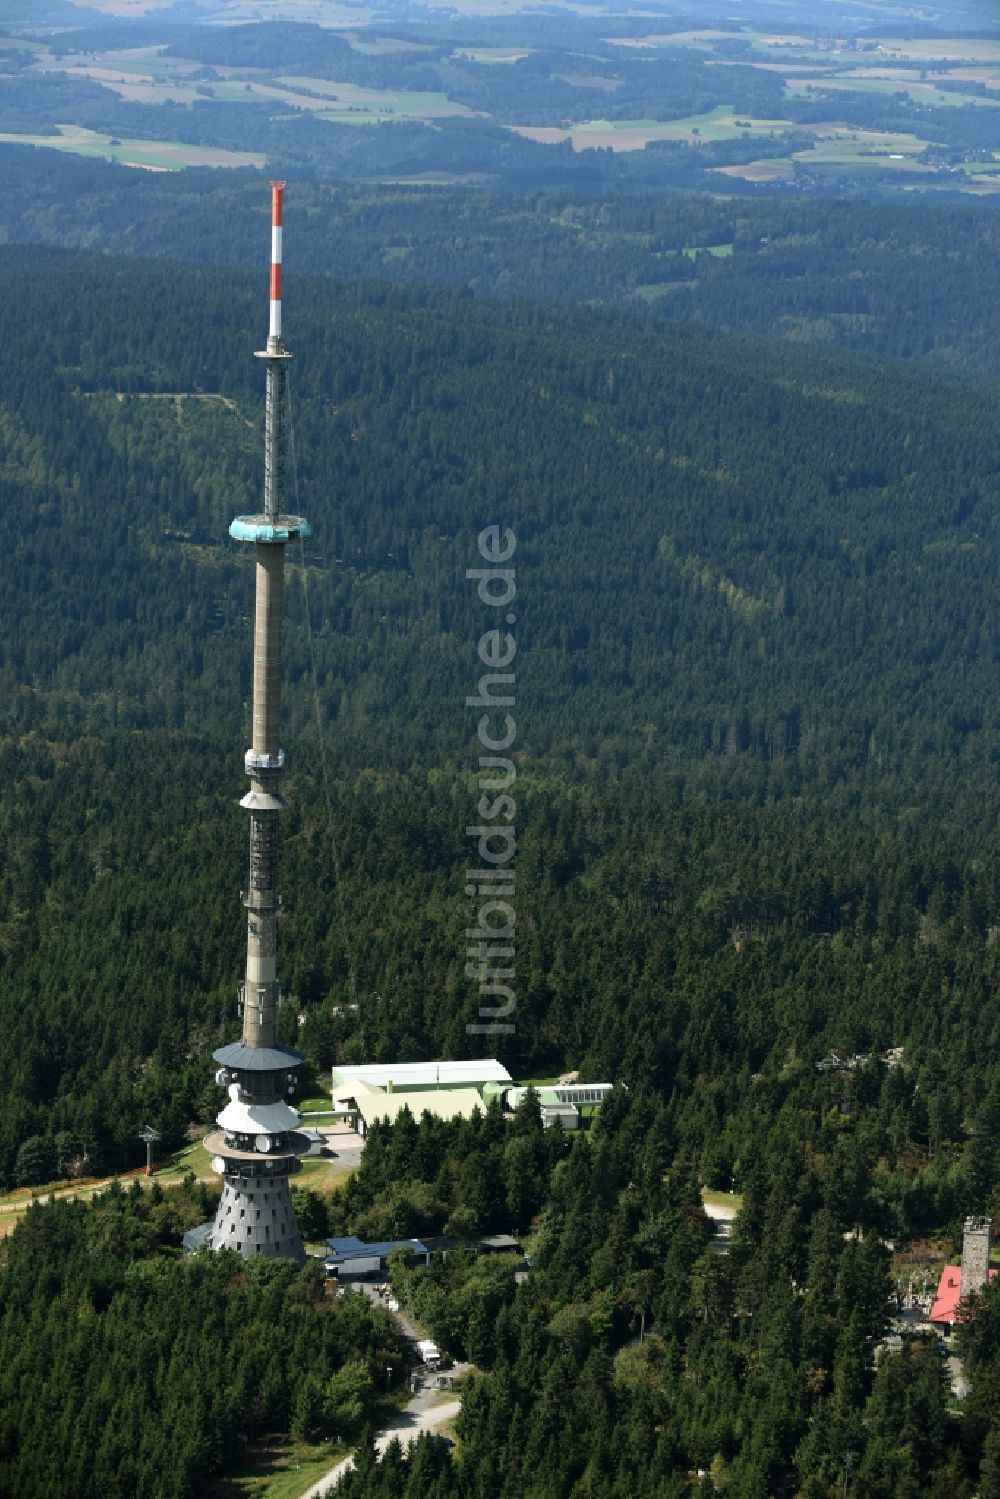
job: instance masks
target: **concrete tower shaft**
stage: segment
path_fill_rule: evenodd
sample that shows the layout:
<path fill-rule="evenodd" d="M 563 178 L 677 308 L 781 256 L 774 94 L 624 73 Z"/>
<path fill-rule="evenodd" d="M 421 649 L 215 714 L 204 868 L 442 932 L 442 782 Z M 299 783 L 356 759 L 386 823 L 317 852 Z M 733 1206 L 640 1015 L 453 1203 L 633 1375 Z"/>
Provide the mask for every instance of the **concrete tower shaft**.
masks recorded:
<path fill-rule="evenodd" d="M 251 830 L 251 866 L 255 850 L 266 850 L 265 857 L 260 860 L 261 866 L 272 865 L 268 887 L 252 889 L 245 898 L 248 910 L 246 973 L 243 995 L 243 1042 L 246 1047 L 273 1048 L 277 1040 L 277 1023 L 280 993 L 277 977 L 277 898 L 273 893 L 277 862 L 278 831 L 274 812 L 252 815 Z"/>
<path fill-rule="evenodd" d="M 252 753 L 261 764 L 272 762 L 280 769 L 280 728 L 282 617 L 284 585 L 284 548 L 280 545 L 259 543 L 256 548 L 256 573 L 253 688 Z"/>
<path fill-rule="evenodd" d="M 255 542 L 255 604 L 253 657 L 253 698 L 251 745 L 244 762 L 252 787 L 241 803 L 250 812 L 250 882 L 244 900 L 248 914 L 246 974 L 243 990 L 243 1043 L 248 1047 L 271 1048 L 276 1044 L 280 989 L 277 977 L 277 945 L 279 816 L 286 804 L 279 788 L 286 761 L 280 742 L 282 629 L 284 584 L 284 547 L 289 540 L 309 533 L 305 521 L 285 514 L 284 499 L 288 354 L 281 338 L 281 269 L 284 183 L 273 183 L 272 188 L 272 249 L 269 332 L 266 349 L 257 354 L 266 366 L 265 451 L 263 506 L 261 516 L 241 517 L 231 527 L 232 535 Z"/>

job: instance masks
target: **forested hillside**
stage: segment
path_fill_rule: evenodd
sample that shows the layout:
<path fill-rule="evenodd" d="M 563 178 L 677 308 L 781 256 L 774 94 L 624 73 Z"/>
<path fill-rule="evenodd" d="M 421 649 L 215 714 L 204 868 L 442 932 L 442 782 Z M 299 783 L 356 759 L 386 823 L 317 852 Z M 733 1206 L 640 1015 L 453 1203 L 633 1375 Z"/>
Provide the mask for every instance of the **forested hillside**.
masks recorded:
<path fill-rule="evenodd" d="M 460 1463 L 423 1450 L 413 1494 L 684 1495 L 702 1468 L 704 1493 L 830 1495 L 849 1473 L 853 1495 L 994 1493 L 996 1363 L 986 1340 L 971 1348 L 975 1398 L 961 1424 L 948 1420 L 942 1371 L 916 1346 L 874 1372 L 891 1283 L 884 1240 L 953 1243 L 962 1215 L 1000 1202 L 996 824 L 996 388 L 986 381 L 585 310 L 299 275 L 288 287 L 295 451 L 289 482 L 315 537 L 289 560 L 286 739 L 292 759 L 282 887 L 283 1023 L 315 1063 L 469 1053 L 477 994 L 465 974 L 467 829 L 475 809 L 477 643 L 489 620 L 467 575 L 486 525 L 517 533 L 517 1016 L 502 1055 L 521 1076 L 569 1067 L 624 1083 L 593 1134 L 564 1153 L 526 1108 L 510 1142 L 492 1114 L 468 1134 L 387 1134 L 340 1208 L 350 1231 L 417 1207 L 435 1228 L 460 1209 L 467 1229 L 535 1223 L 535 1269 L 524 1285 L 461 1263 L 435 1296 L 457 1347 L 474 1338 L 487 1378 L 465 1402 Z M 4 250 L 0 609 L 3 889 L 0 907 L 0 1171 L 12 1183 L 25 1145 L 117 1167 L 144 1121 L 174 1144 L 218 1105 L 207 1053 L 234 1033 L 244 827 L 237 811 L 249 694 L 250 559 L 225 536 L 232 514 L 255 506 L 261 465 L 260 274 L 34 248 Z M 713 1254 L 697 1192 L 736 1183 L 747 1199 L 730 1255 Z M 354 1493 L 399 1493 L 412 1474 L 396 1473 L 361 1464 Z M 848 1073 L 815 1069 L 832 1047 L 869 1058 Z M 645 1315 L 656 1335 L 631 1346 Z M 11 1310 L 12 1347 L 28 1325 Z"/>
<path fill-rule="evenodd" d="M 324 1008 L 350 986 L 387 996 L 364 1041 L 388 1053 L 461 1045 L 467 1002 L 460 966 L 467 794 L 480 607 L 465 577 L 481 526 L 500 520 L 519 534 L 519 832 L 527 897 L 517 1058 L 591 1056 L 601 1071 L 642 1068 L 650 1007 L 688 1005 L 669 975 L 693 945 L 700 987 L 716 963 L 753 990 L 752 971 L 820 966 L 837 1012 L 774 1014 L 752 1046 L 742 1024 L 727 1039 L 752 1071 L 793 1043 L 900 1044 L 928 1022 L 880 984 L 878 1003 L 843 978 L 857 951 L 828 943 L 835 933 L 967 942 L 985 965 L 994 916 L 995 498 L 992 391 L 749 345 L 687 331 L 643 331 L 611 317 L 488 306 L 462 294 L 301 282 L 295 389 L 297 475 L 316 536 L 290 594 L 288 739 L 296 758 L 286 876 L 286 972 L 325 1062 L 336 1031 Z M 237 796 L 248 684 L 249 561 L 225 537 L 230 515 L 255 503 L 260 395 L 251 349 L 259 279 L 42 252 L 7 253 L 3 503 L 10 522 L 2 658 L 8 785 L 4 1170 L 33 1128 L 127 1135 L 150 1109 L 177 1135 L 204 1086 L 203 1048 L 231 1010 L 239 928 L 233 899 L 241 865 Z M 325 744 L 334 780 L 342 885 L 335 888 L 319 771 L 302 580 L 307 577 Z M 782 942 L 735 954 L 729 928 L 748 921 L 787 932 Z M 579 920 L 592 926 L 594 944 L 570 939 Z M 223 400 L 154 398 L 186 390 Z"/>
<path fill-rule="evenodd" d="M 379 186 L 299 180 L 289 194 L 290 262 L 296 273 L 458 285 L 490 297 L 617 305 L 639 318 L 648 316 L 905 359 L 926 359 L 959 371 L 1000 375 L 1000 311 L 993 293 L 1000 238 L 1000 215 L 994 205 L 966 201 L 873 202 L 843 199 L 792 202 L 776 197 L 634 196 L 562 191 Z M 0 161 L 9 188 L 0 201 L 0 242 L 40 244 L 220 264 L 258 265 L 267 212 L 258 174 L 203 172 L 152 174 L 20 147 L 0 146 Z"/>
<path fill-rule="evenodd" d="M 85 1499 L 154 1499 L 203 1493 L 206 1480 L 226 1470 L 245 1443 L 260 1429 L 345 1438 L 377 1410 L 374 1374 L 383 1393 L 402 1352 L 389 1317 L 357 1296 L 346 1300 L 324 1296 L 322 1268 L 275 1261 L 247 1264 L 230 1254 L 180 1261 L 176 1239 L 207 1207 L 202 1189 L 143 1192 L 137 1182 L 127 1194 L 116 1187 L 91 1204 L 64 1201 L 32 1210 L 4 1250 L 0 1295 L 0 1490 L 26 1496 L 61 1492 Z M 354 1411 L 336 1396 L 347 1385 L 353 1385 Z"/>
<path fill-rule="evenodd" d="M 873 1152 L 886 1147 L 894 1091 L 870 1069 L 844 1114 L 827 1093 L 825 1121 L 821 1092 L 782 1099 L 782 1135 L 746 1175 L 747 1197 L 729 1252 L 720 1255 L 697 1203 L 697 1170 L 669 1126 L 670 1111 L 653 1097 L 619 1096 L 606 1105 L 592 1140 L 565 1145 L 562 1159 L 528 1106 L 508 1128 L 505 1151 L 519 1167 L 500 1173 L 503 1122 L 487 1119 L 477 1142 L 481 1196 L 497 1198 L 505 1182 L 539 1184 L 545 1204 L 532 1245 L 532 1271 L 518 1287 L 511 1260 L 455 1258 L 427 1273 L 398 1265 L 393 1284 L 448 1348 L 468 1352 L 489 1372 L 466 1393 L 458 1426 L 461 1448 L 453 1465 L 430 1443 L 405 1458 L 396 1447 L 378 1464 L 369 1449 L 336 1491 L 340 1499 L 460 1499 L 555 1499 L 556 1495 L 682 1499 L 691 1494 L 839 1499 L 844 1491 L 868 1499 L 926 1495 L 949 1499 L 995 1494 L 995 1301 L 964 1336 L 974 1383 L 963 1422 L 950 1416 L 945 1366 L 936 1338 L 916 1337 L 874 1362 L 891 1306 L 887 1254 L 876 1231 L 854 1232 L 853 1209 L 865 1202 L 866 1164 L 853 1154 L 863 1133 Z M 403 1202 L 419 1180 L 429 1189 L 455 1169 L 448 1142 L 402 1123 L 364 1160 L 362 1187 L 388 1186 Z"/>

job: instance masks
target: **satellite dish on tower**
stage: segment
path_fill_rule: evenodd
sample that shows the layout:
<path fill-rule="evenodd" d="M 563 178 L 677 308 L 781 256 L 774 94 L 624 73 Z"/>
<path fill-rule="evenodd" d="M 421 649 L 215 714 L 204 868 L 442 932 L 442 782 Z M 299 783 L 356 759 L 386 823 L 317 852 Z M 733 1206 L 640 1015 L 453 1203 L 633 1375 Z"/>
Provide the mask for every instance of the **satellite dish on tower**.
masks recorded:
<path fill-rule="evenodd" d="M 263 1133 L 257 1135 L 255 1141 L 256 1149 L 260 1152 L 267 1153 L 272 1147 L 272 1137 Z"/>
<path fill-rule="evenodd" d="M 226 1165 L 225 1159 L 217 1155 L 212 1158 L 212 1170 L 218 1174 L 224 1174 Z"/>

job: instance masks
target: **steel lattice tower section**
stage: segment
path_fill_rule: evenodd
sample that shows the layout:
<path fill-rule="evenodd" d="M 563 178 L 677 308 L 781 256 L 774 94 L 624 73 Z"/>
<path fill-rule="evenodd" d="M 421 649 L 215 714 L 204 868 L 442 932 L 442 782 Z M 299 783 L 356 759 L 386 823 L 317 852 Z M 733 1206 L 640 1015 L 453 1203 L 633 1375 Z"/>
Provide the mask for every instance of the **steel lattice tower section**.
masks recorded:
<path fill-rule="evenodd" d="M 298 1157 L 308 1148 L 298 1112 L 286 1102 L 303 1056 L 276 1039 L 280 993 L 276 963 L 277 950 L 279 819 L 286 803 L 280 789 L 286 759 L 280 744 L 281 648 L 285 545 L 311 532 L 305 519 L 285 513 L 283 488 L 287 409 L 287 368 L 291 356 L 283 347 L 281 321 L 283 182 L 272 183 L 272 239 L 269 334 L 266 349 L 257 353 L 266 368 L 265 466 L 262 514 L 236 517 L 229 528 L 232 538 L 254 543 L 256 563 L 252 743 L 244 758 L 251 787 L 240 803 L 250 814 L 250 883 L 242 898 L 247 914 L 246 980 L 238 990 L 243 1023 L 242 1040 L 215 1051 L 217 1083 L 228 1088 L 229 1102 L 216 1119 L 218 1128 L 205 1142 L 224 1181 L 223 1195 L 208 1241 L 213 1249 L 230 1248 L 247 1257 L 281 1257 L 304 1261 L 305 1255 L 290 1198 L 289 1178 L 300 1169 Z"/>

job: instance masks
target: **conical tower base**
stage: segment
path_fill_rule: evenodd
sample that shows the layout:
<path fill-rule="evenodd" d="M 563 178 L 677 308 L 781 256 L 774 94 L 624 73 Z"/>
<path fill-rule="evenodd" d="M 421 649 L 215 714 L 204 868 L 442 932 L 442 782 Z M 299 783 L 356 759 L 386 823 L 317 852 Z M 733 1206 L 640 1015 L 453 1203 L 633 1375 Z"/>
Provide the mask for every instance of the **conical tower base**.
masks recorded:
<path fill-rule="evenodd" d="M 209 1241 L 212 1250 L 230 1249 L 247 1258 L 282 1258 L 304 1263 L 306 1255 L 294 1214 L 287 1177 L 230 1175 L 226 1173 L 222 1196 Z"/>

